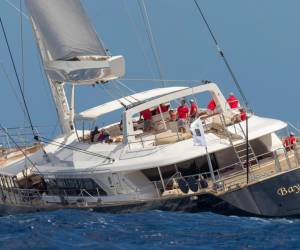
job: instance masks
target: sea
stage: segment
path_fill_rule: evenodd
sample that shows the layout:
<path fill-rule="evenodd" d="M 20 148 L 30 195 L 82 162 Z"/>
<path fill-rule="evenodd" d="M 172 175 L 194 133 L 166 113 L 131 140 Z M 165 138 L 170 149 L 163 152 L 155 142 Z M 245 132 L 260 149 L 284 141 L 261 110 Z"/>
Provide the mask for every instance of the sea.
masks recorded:
<path fill-rule="evenodd" d="M 58 210 L 58 211 L 21 214 L 0 217 L 0 249 L 112 249 L 157 249 L 161 250 L 168 249 L 257 249 L 300 249 L 300 219 L 267 219 L 252 217 L 225 216 L 212 213 L 196 213 L 149 211 L 140 213 L 120 214 L 99 213 L 91 211 L 77 210 Z"/>

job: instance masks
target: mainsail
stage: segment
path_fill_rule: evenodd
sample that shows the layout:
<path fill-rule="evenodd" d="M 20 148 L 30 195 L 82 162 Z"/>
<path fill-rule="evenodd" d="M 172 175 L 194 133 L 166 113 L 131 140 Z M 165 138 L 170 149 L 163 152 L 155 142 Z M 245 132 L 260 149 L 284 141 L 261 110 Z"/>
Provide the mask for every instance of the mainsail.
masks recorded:
<path fill-rule="evenodd" d="M 71 60 L 79 56 L 93 55 L 100 56 L 106 55 L 105 49 L 91 25 L 79 0 L 26 0 L 27 8 L 37 27 L 53 60 Z"/>
<path fill-rule="evenodd" d="M 33 24 L 37 36 L 41 39 L 42 47 L 46 52 L 43 57 L 45 69 L 50 78 L 57 81 L 85 82 L 90 81 L 104 81 L 118 78 L 124 74 L 124 62 L 123 57 L 119 56 L 114 57 L 108 56 L 104 47 L 91 24 L 81 4 L 80 0 L 25 0 L 27 8 Z"/>

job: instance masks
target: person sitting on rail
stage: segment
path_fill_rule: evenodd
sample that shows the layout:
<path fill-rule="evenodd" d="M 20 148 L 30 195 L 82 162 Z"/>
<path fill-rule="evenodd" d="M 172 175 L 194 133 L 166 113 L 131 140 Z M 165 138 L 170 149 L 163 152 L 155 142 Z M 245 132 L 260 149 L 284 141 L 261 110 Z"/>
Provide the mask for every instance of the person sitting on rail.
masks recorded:
<path fill-rule="evenodd" d="M 245 109 L 243 108 L 241 108 L 239 109 L 240 113 L 240 121 L 245 121 L 247 118 L 247 114 Z"/>
<path fill-rule="evenodd" d="M 231 92 L 229 95 L 228 99 L 227 97 L 227 102 L 231 109 L 235 109 L 239 107 L 239 100 L 235 97 L 233 93 Z"/>
<path fill-rule="evenodd" d="M 110 135 L 105 129 L 101 129 L 100 133 L 98 137 L 98 141 L 101 142 L 109 142 L 110 140 Z"/>
<path fill-rule="evenodd" d="M 94 142 L 94 141 L 95 137 L 94 139 L 95 135 L 97 135 L 99 133 L 98 126 L 95 126 L 94 130 L 90 132 L 90 141 L 93 142 Z"/>
<path fill-rule="evenodd" d="M 198 114 L 198 107 L 193 98 L 192 100 L 191 98 L 190 103 L 190 112 L 189 114 L 191 122 L 195 120 L 197 118 Z"/>
<path fill-rule="evenodd" d="M 287 151 L 291 150 L 292 148 L 293 150 L 296 144 L 296 138 L 294 133 L 292 131 L 289 136 L 285 138 L 284 142 L 284 146 Z"/>
<path fill-rule="evenodd" d="M 160 114 L 161 112 L 164 113 L 168 111 L 169 109 L 169 105 L 163 103 L 159 105 L 156 109 L 156 114 Z"/>
<path fill-rule="evenodd" d="M 177 109 L 178 117 L 178 131 L 184 133 L 186 132 L 187 118 L 188 118 L 189 110 L 188 105 L 187 107 L 186 102 L 183 98 L 180 103 L 180 105 Z"/>
<path fill-rule="evenodd" d="M 153 128 L 152 113 L 150 110 L 151 109 L 147 109 L 140 112 L 140 121 L 143 116 L 144 122 L 144 126 L 143 128 L 144 132 L 148 132 L 149 131 Z"/>
<path fill-rule="evenodd" d="M 239 111 L 239 113 L 233 115 L 232 119 L 231 117 L 231 122 L 234 123 L 238 123 L 242 121 L 245 121 L 247 118 L 247 114 L 244 108 L 240 108 Z"/>

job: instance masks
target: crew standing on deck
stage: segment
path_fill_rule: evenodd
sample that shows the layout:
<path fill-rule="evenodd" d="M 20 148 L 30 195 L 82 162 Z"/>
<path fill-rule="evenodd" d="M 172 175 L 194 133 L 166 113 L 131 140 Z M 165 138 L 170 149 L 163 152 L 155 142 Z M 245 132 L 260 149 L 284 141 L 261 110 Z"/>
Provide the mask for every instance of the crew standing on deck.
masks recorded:
<path fill-rule="evenodd" d="M 198 112 L 198 107 L 193 98 L 192 100 L 191 98 L 190 103 L 190 114 L 189 112 L 190 120 L 191 122 L 195 120 L 197 118 Z"/>
<path fill-rule="evenodd" d="M 187 120 L 189 112 L 189 109 L 187 105 L 186 106 L 186 102 L 183 98 L 180 103 L 180 105 L 177 109 L 178 117 L 178 128 L 179 132 L 185 133 L 186 131 Z"/>
<path fill-rule="evenodd" d="M 164 113 L 168 111 L 169 110 L 169 106 L 166 104 L 163 103 L 159 105 L 156 109 L 156 114 Z"/>
<path fill-rule="evenodd" d="M 207 106 L 208 112 L 210 113 L 214 113 L 214 112 L 216 108 L 216 104 L 213 98 L 209 101 L 209 102 Z"/>
<path fill-rule="evenodd" d="M 231 109 L 235 109 L 239 107 L 239 101 L 232 92 L 228 95 L 230 96 L 227 98 L 227 102 L 229 105 Z"/>
<path fill-rule="evenodd" d="M 147 109 L 140 112 L 140 120 L 142 116 L 144 120 L 144 132 L 146 132 L 150 131 L 153 127 L 152 117 L 152 113 L 151 113 L 150 109 Z"/>

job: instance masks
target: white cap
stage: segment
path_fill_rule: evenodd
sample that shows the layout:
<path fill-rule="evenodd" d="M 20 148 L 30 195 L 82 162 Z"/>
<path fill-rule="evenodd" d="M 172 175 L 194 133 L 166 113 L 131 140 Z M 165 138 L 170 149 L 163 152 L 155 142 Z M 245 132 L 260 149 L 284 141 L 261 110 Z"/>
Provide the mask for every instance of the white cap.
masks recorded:
<path fill-rule="evenodd" d="M 195 102 L 194 99 L 190 99 L 190 102 Z"/>
<path fill-rule="evenodd" d="M 296 133 L 290 132 L 290 135 L 294 136 L 295 134 Z"/>
<path fill-rule="evenodd" d="M 234 93 L 232 92 L 230 92 L 229 95 L 234 95 Z"/>

